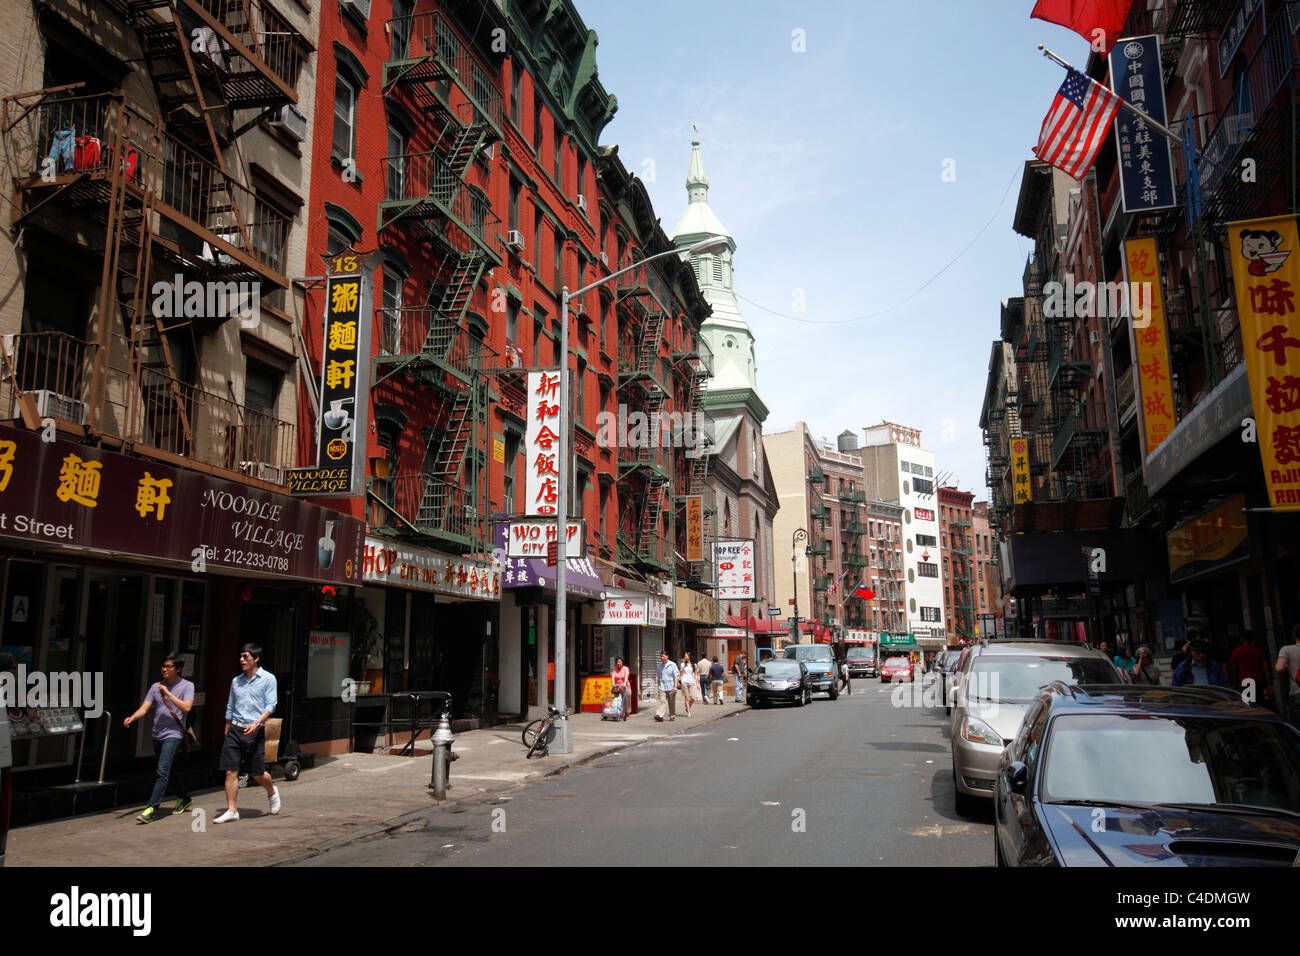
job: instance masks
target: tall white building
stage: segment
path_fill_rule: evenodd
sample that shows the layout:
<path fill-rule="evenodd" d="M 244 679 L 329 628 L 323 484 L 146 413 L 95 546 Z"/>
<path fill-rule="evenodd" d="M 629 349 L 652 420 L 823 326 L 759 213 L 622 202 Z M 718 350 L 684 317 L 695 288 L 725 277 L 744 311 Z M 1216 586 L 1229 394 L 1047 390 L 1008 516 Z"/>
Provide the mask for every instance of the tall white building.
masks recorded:
<path fill-rule="evenodd" d="M 857 453 L 863 457 L 864 485 L 868 496 L 897 502 L 903 509 L 903 558 L 907 629 L 916 636 L 918 645 L 925 650 L 941 650 L 945 645 L 945 630 L 938 505 L 934 477 L 935 454 L 922 448 L 920 430 L 885 422 L 864 429 L 865 445 Z"/>

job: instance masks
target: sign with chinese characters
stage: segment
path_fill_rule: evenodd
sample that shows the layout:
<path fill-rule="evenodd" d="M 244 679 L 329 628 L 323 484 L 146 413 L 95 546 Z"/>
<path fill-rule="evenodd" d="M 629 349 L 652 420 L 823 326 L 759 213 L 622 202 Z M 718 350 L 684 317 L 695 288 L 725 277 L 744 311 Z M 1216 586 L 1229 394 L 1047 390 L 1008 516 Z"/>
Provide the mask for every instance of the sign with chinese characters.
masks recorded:
<path fill-rule="evenodd" d="M 560 471 L 558 467 L 560 399 L 558 393 L 560 379 L 559 368 L 528 372 L 525 451 L 526 455 L 525 514 L 532 516 L 555 516 L 557 512 Z"/>
<path fill-rule="evenodd" d="M 754 539 L 729 540 L 715 542 L 715 564 L 717 572 L 717 596 L 721 599 L 751 599 L 755 596 L 754 573 Z"/>
<path fill-rule="evenodd" d="M 370 354 L 371 277 L 366 265 L 366 256 L 348 250 L 327 259 L 320 401 L 317 428 L 317 466 L 290 470 L 288 476 L 290 493 L 315 497 L 357 497 L 364 493 L 365 468 L 364 461 L 368 418 Z"/>
<path fill-rule="evenodd" d="M 607 592 L 601 607 L 597 624 L 604 625 L 643 626 L 655 623 L 650 620 L 648 601 L 655 599 L 644 593 L 611 588 Z M 664 623 L 662 619 L 658 623 L 659 627 Z M 662 602 L 660 606 L 662 612 Z"/>
<path fill-rule="evenodd" d="M 526 519 L 510 521 L 507 542 L 507 556 L 512 557 L 547 557 L 547 545 L 557 540 L 557 523 L 553 520 Z M 585 521 L 581 519 L 567 521 L 567 533 L 565 545 L 566 558 L 585 558 Z"/>
<path fill-rule="evenodd" d="M 1145 315 L 1133 313 L 1130 324 L 1135 367 L 1138 375 L 1135 392 L 1143 427 L 1145 459 L 1166 439 L 1175 426 L 1167 332 L 1155 237 L 1145 237 L 1125 240 L 1125 273 L 1127 283 L 1139 283 L 1150 289 L 1149 309 Z"/>
<path fill-rule="evenodd" d="M 1238 495 L 1179 525 L 1168 533 L 1167 542 L 1171 582 L 1180 582 L 1249 558 L 1244 495 Z"/>
<path fill-rule="evenodd" d="M 1014 500 L 1016 504 L 1025 503 L 1032 500 L 1028 445 L 1028 439 L 1021 437 L 1011 439 L 1011 457 Z"/>
<path fill-rule="evenodd" d="M 684 620 L 707 624 L 712 624 L 718 621 L 718 605 L 716 599 L 707 594 L 681 587 L 675 587 L 673 617 L 678 620 Z"/>
<path fill-rule="evenodd" d="M 703 561 L 703 518 L 702 495 L 691 495 L 686 497 L 686 560 L 691 563 Z"/>
<path fill-rule="evenodd" d="M 1296 319 L 1296 295 L 1300 288 L 1300 259 L 1296 216 L 1228 223 L 1229 253 L 1231 258 L 1244 357 L 1251 390 L 1258 441 L 1270 503 L 1275 510 L 1300 511 L 1300 323 Z"/>
<path fill-rule="evenodd" d="M 63 440 L 44 443 L 38 433 L 0 426 L 0 536 L 48 548 L 138 557 L 168 568 L 182 568 L 196 574 L 217 571 L 240 575 L 297 579 L 341 585 L 361 583 L 360 556 L 365 524 L 358 519 L 273 492 Z"/>
<path fill-rule="evenodd" d="M 1262 0 L 1239 0 L 1235 8 L 1222 30 L 1218 44 L 1218 52 L 1220 77 L 1225 76 L 1232 59 L 1245 36 L 1256 13 L 1262 4 Z"/>
<path fill-rule="evenodd" d="M 1128 213 L 1145 212 L 1177 206 L 1170 139 L 1129 110 L 1120 108 L 1114 122 L 1119 164 L 1123 210 Z M 1167 116 L 1161 67 L 1160 44 L 1157 34 L 1119 40 L 1108 57 L 1113 92 L 1164 126 Z"/>
<path fill-rule="evenodd" d="M 500 601 L 502 572 L 490 564 L 419 548 L 375 536 L 366 536 L 362 564 L 363 579 L 365 583 L 443 594 L 471 600 Z"/>

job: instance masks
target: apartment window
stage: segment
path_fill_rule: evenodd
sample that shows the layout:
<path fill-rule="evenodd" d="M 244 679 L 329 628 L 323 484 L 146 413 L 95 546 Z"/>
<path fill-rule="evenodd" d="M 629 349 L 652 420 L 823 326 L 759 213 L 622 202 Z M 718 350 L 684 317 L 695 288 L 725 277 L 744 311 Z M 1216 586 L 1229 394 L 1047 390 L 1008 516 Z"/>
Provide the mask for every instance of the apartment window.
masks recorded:
<path fill-rule="evenodd" d="M 506 510 L 511 513 L 516 513 L 516 487 L 515 483 L 516 463 L 521 443 L 520 436 L 507 431 L 505 439 L 504 486 L 504 505 Z"/>
<path fill-rule="evenodd" d="M 578 275 L 576 288 L 583 288 L 586 284 L 586 263 L 584 259 L 579 258 L 578 265 Z"/>
<path fill-rule="evenodd" d="M 599 492 L 600 509 L 599 518 L 599 531 L 601 540 L 605 540 L 606 530 L 606 513 L 608 509 L 609 485 L 601 484 Z"/>
<path fill-rule="evenodd" d="M 395 60 L 407 59 L 409 53 L 409 43 L 412 21 L 411 17 L 414 5 L 413 0 L 394 0 L 392 7 L 393 23 L 393 28 L 391 36 L 391 57 Z"/>
<path fill-rule="evenodd" d="M 254 199 L 254 220 L 252 224 L 252 245 L 258 259 L 278 272 L 284 273 L 285 244 L 287 239 L 287 219 L 292 217 L 291 213 L 273 206 L 259 192 Z M 286 289 L 276 288 L 266 294 L 265 301 L 268 306 L 284 312 Z"/>
<path fill-rule="evenodd" d="M 543 109 L 540 95 L 534 92 L 533 140 L 534 150 L 539 162 L 541 157 L 541 148 L 543 136 Z"/>
<path fill-rule="evenodd" d="M 563 135 L 556 123 L 553 128 L 554 130 L 554 143 L 553 166 L 556 185 L 563 191 L 564 185 L 562 179 Z"/>
<path fill-rule="evenodd" d="M 534 265 L 540 278 L 542 265 L 542 227 L 544 218 L 539 208 L 534 205 L 534 228 L 533 232 L 534 254 Z"/>
<path fill-rule="evenodd" d="M 576 475 L 573 503 L 570 507 L 570 517 L 581 519 L 585 517 L 585 491 L 589 482 L 589 473 L 579 470 Z"/>
<path fill-rule="evenodd" d="M 519 304 L 512 300 L 507 300 L 507 316 L 506 329 L 507 341 L 512 345 L 518 343 L 519 333 L 518 327 L 519 313 Z"/>
<path fill-rule="evenodd" d="M 577 364 L 574 380 L 574 394 L 573 421 L 580 424 L 584 421 L 583 412 L 585 408 L 585 395 L 586 363 L 580 360 Z"/>
<path fill-rule="evenodd" d="M 509 184 L 508 230 L 520 231 L 519 204 L 521 188 L 521 183 L 512 177 Z"/>
<path fill-rule="evenodd" d="M 405 191 L 406 138 L 401 130 L 390 125 L 388 129 L 388 149 L 386 186 L 388 200 L 396 200 L 406 198 Z"/>
<path fill-rule="evenodd" d="M 522 98 L 522 83 L 523 69 L 522 64 L 512 62 L 511 75 L 510 108 L 510 118 L 517 126 L 521 124 Z"/>
<path fill-rule="evenodd" d="M 240 461 L 249 460 L 272 464 L 278 464 L 280 457 L 277 439 L 279 432 L 278 402 L 284 375 L 280 371 L 247 358 L 245 377 L 245 405 L 248 412 L 244 417 L 244 434 L 239 444 L 238 452 Z"/>
<path fill-rule="evenodd" d="M 606 348 L 606 331 L 605 327 L 608 316 L 608 304 L 603 297 L 598 297 L 600 302 L 599 308 L 598 341 L 600 350 L 604 352 Z"/>
<path fill-rule="evenodd" d="M 385 269 L 383 273 L 382 303 L 383 313 L 383 323 L 381 337 L 381 352 L 385 354 L 401 354 L 401 330 L 400 325 L 402 301 L 402 278 Z"/>
<path fill-rule="evenodd" d="M 577 185 L 576 190 L 578 195 L 585 197 L 587 193 L 586 188 L 587 162 L 585 157 L 579 152 L 577 158 Z"/>
<path fill-rule="evenodd" d="M 353 82 L 340 71 L 336 71 L 334 111 L 333 150 L 344 159 L 354 157 L 355 114 L 357 98 L 357 89 Z"/>
<path fill-rule="evenodd" d="M 553 276 L 553 280 L 554 289 L 558 292 L 561 290 L 562 284 L 563 241 L 557 226 L 554 235 Z"/>

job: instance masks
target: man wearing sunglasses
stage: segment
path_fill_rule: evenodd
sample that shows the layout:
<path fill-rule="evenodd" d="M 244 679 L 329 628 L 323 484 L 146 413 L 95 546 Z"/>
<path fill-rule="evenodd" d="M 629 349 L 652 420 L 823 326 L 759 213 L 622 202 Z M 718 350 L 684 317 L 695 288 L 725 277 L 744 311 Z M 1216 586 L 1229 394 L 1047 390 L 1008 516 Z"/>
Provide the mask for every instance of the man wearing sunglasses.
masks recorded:
<path fill-rule="evenodd" d="M 194 685 L 181 677 L 181 662 L 177 654 L 169 654 L 161 664 L 161 681 L 151 686 L 144 700 L 136 712 L 124 719 L 124 727 L 128 728 L 152 709 L 154 713 L 152 735 L 157 764 L 155 784 L 147 806 L 136 818 L 140 824 L 152 823 L 157 815 L 178 755 L 181 751 L 188 717 L 194 701 Z M 179 796 L 171 814 L 184 813 L 191 805 L 190 795 L 183 779 L 178 775 Z"/>
<path fill-rule="evenodd" d="M 277 682 L 273 675 L 260 667 L 261 646 L 253 644 L 245 644 L 240 655 L 241 674 L 233 679 L 226 709 L 226 733 L 218 767 L 225 772 L 225 789 L 228 809 L 212 821 L 217 824 L 237 821 L 239 816 L 237 808 L 238 780 L 241 765 L 246 764 L 249 775 L 267 791 L 272 816 L 280 812 L 281 803 L 277 788 L 273 786 L 270 775 L 265 769 L 265 723 L 275 711 L 278 700 Z"/>

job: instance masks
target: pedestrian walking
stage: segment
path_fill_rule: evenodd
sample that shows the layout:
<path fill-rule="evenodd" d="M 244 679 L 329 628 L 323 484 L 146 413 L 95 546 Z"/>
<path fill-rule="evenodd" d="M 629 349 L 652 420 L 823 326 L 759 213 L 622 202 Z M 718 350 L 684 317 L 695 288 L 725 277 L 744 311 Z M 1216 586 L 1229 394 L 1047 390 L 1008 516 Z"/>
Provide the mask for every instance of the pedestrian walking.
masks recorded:
<path fill-rule="evenodd" d="M 709 693 L 712 680 L 711 669 L 712 661 L 706 656 L 702 656 L 696 668 L 698 680 L 701 692 L 701 700 L 707 704 L 710 699 Z"/>
<path fill-rule="evenodd" d="M 722 705 L 725 692 L 725 683 L 726 671 L 719 658 L 715 656 L 710 663 L 710 677 L 713 690 L 713 704 Z"/>
<path fill-rule="evenodd" d="M 152 823 L 158 814 L 173 770 L 180 768 L 177 759 L 183 748 L 188 717 L 194 702 L 194 685 L 182 677 L 182 663 L 177 654 L 169 654 L 161 664 L 161 680 L 151 686 L 138 710 L 124 719 L 124 727 L 128 727 L 154 709 L 152 740 L 157 761 L 155 782 L 147 806 L 136 818 L 140 824 Z M 176 815 L 185 812 L 192 803 L 189 791 L 183 778 L 178 775 L 178 800 L 171 812 Z"/>
<path fill-rule="evenodd" d="M 660 660 L 657 670 L 658 701 L 655 717 L 656 722 L 662 722 L 666 716 L 668 720 L 675 720 L 675 707 L 679 672 L 677 667 L 671 660 L 667 651 L 661 651 Z"/>
<path fill-rule="evenodd" d="M 1293 643 L 1280 649 L 1278 658 L 1275 665 L 1275 672 L 1286 674 L 1289 680 L 1289 691 L 1286 703 L 1286 719 L 1300 729 L 1300 666 L 1300 623 L 1293 627 L 1291 635 Z"/>
<path fill-rule="evenodd" d="M 732 670 L 735 678 L 734 699 L 735 703 L 744 703 L 745 685 L 747 674 L 747 662 L 744 653 L 740 653 L 734 660 Z"/>
<path fill-rule="evenodd" d="M 1140 646 L 1137 653 L 1137 657 L 1130 673 L 1132 682 L 1136 684 L 1155 685 L 1160 685 L 1160 678 L 1158 669 L 1154 663 L 1151 653 L 1147 647 Z"/>
<path fill-rule="evenodd" d="M 1209 658 L 1207 641 L 1198 640 L 1192 644 L 1190 654 L 1173 674 L 1172 682 L 1174 686 L 1199 685 L 1228 686 L 1227 678 L 1219 664 Z"/>
<path fill-rule="evenodd" d="M 1231 654 L 1228 667 L 1233 686 L 1243 690 L 1243 700 L 1248 696 L 1253 704 L 1262 695 L 1266 702 L 1272 701 L 1273 696 L 1271 682 L 1268 675 L 1268 658 L 1264 651 L 1257 646 L 1253 633 L 1248 630 L 1243 633 L 1242 642 Z"/>
<path fill-rule="evenodd" d="M 851 695 L 851 680 L 847 660 L 842 659 L 838 663 L 840 674 L 841 689 L 846 693 Z"/>
<path fill-rule="evenodd" d="M 616 657 L 614 668 L 611 673 L 612 685 L 612 693 L 622 696 L 622 720 L 626 721 L 629 715 L 630 699 L 630 671 L 621 657 Z"/>
<path fill-rule="evenodd" d="M 679 684 L 683 693 L 685 716 L 690 717 L 698 686 L 696 670 L 689 652 L 684 652 L 682 663 L 679 670 Z"/>
<path fill-rule="evenodd" d="M 239 658 L 242 673 L 232 680 L 225 714 L 226 734 L 219 760 L 219 769 L 225 771 L 225 791 L 228 809 L 212 822 L 219 824 L 238 820 L 237 800 L 240 768 L 246 766 L 250 776 L 267 791 L 271 816 L 278 814 L 281 808 L 281 798 L 265 767 L 265 724 L 278 706 L 278 689 L 276 677 L 260 666 L 262 647 L 252 643 L 243 645 Z"/>
<path fill-rule="evenodd" d="M 1113 659 L 1115 666 L 1125 673 L 1130 675 L 1136 665 L 1136 658 L 1130 656 L 1127 646 L 1121 645 Z"/>

